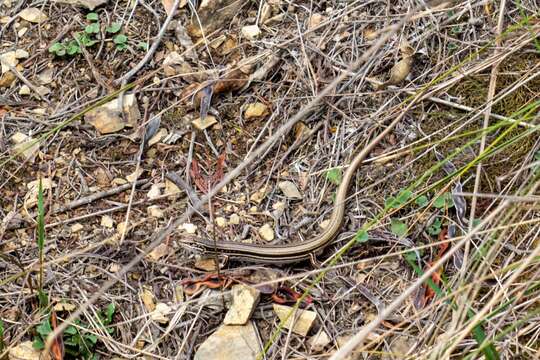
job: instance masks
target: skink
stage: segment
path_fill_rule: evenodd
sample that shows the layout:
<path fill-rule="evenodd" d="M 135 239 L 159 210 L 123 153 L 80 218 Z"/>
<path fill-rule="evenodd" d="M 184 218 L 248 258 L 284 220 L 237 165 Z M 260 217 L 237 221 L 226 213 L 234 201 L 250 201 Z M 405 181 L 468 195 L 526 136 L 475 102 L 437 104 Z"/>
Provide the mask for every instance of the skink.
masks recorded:
<path fill-rule="evenodd" d="M 218 254 L 223 256 L 255 262 L 262 263 L 292 263 L 308 259 L 315 260 L 314 256 L 321 252 L 335 237 L 338 233 L 341 227 L 344 217 L 347 194 L 354 175 L 357 169 L 371 150 L 379 141 L 381 137 L 377 137 L 374 141 L 370 142 L 368 146 L 358 153 L 348 167 L 337 190 L 334 207 L 328 225 L 321 233 L 306 241 L 294 244 L 272 245 L 244 244 L 227 241 L 220 241 L 214 242 L 210 240 L 201 239 L 193 240 L 195 244 L 201 247 L 208 252 L 218 252 Z"/>

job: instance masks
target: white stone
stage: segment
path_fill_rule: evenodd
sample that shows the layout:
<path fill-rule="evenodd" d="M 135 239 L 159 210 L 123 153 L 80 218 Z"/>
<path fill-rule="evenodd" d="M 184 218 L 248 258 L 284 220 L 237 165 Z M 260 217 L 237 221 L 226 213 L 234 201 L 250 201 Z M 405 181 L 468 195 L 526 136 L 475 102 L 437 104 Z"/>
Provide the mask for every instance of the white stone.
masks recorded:
<path fill-rule="evenodd" d="M 26 85 L 22 85 L 19 90 L 19 95 L 30 95 L 31 91 L 29 87 Z"/>
<path fill-rule="evenodd" d="M 244 37 L 249 40 L 255 40 L 261 33 L 261 32 L 260 28 L 256 25 L 250 25 L 242 27 L 241 32 Z"/>
<path fill-rule="evenodd" d="M 147 194 L 147 197 L 150 199 L 155 199 L 161 196 L 160 184 L 153 184 Z"/>
<path fill-rule="evenodd" d="M 264 224 L 258 231 L 260 235 L 263 239 L 267 241 L 271 241 L 274 240 L 274 232 L 272 228 L 269 224 Z"/>
<path fill-rule="evenodd" d="M 189 223 L 185 223 L 181 225 L 181 227 L 186 233 L 191 234 L 195 234 L 197 230 L 197 226 L 195 224 Z"/>
<path fill-rule="evenodd" d="M 216 217 L 215 220 L 217 226 L 220 227 L 225 227 L 227 224 L 227 220 L 223 217 Z"/>
<path fill-rule="evenodd" d="M 101 218 L 101 226 L 108 228 L 113 228 L 114 226 L 114 221 L 112 217 L 107 215 L 106 215 Z"/>
<path fill-rule="evenodd" d="M 232 293 L 233 299 L 232 304 L 225 316 L 224 320 L 224 324 L 229 325 L 243 325 L 249 320 L 260 298 L 260 292 L 256 289 L 252 287 L 244 285 L 234 285 L 232 288 Z"/>
<path fill-rule="evenodd" d="M 262 351 L 254 324 L 250 321 L 245 325 L 223 325 L 205 340 L 198 349 L 193 360 L 256 360 L 258 355 Z"/>
<path fill-rule="evenodd" d="M 306 336 L 314 322 L 316 318 L 317 314 L 313 311 L 298 309 L 295 311 L 293 307 L 277 304 L 273 304 L 273 308 L 276 313 L 282 322 L 284 321 L 284 327 L 290 330 L 292 326 L 292 331 L 297 334 L 304 336 Z"/>
<path fill-rule="evenodd" d="M 239 215 L 235 214 L 232 214 L 229 219 L 229 223 L 233 225 L 237 225 L 240 224 L 240 219 Z"/>
<path fill-rule="evenodd" d="M 34 23 L 40 23 L 48 19 L 47 15 L 44 13 L 39 9 L 35 7 L 32 7 L 24 9 L 18 14 L 22 19 Z"/>
<path fill-rule="evenodd" d="M 158 205 L 152 205 L 147 208 L 147 212 L 149 216 L 156 218 L 163 218 L 164 216 L 164 212 L 160 208 Z"/>
<path fill-rule="evenodd" d="M 278 183 L 278 186 L 285 196 L 290 199 L 302 199 L 302 196 L 294 183 L 290 181 L 283 181 Z"/>

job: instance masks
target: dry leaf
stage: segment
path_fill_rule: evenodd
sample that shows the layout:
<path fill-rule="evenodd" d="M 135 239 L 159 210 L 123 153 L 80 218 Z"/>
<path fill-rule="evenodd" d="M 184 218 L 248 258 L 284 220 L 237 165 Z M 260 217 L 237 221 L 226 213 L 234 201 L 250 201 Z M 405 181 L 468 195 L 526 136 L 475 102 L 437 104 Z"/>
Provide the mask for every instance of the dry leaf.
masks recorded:
<path fill-rule="evenodd" d="M 137 168 L 133 173 L 126 176 L 126 180 L 129 182 L 135 182 L 145 170 L 142 168 Z"/>
<path fill-rule="evenodd" d="M 79 223 L 76 223 L 72 225 L 70 229 L 72 233 L 77 233 L 83 230 L 84 228 L 84 226 L 83 225 Z"/>
<path fill-rule="evenodd" d="M 155 199 L 161 196 L 161 192 L 160 188 L 162 187 L 162 183 L 157 183 L 159 184 L 153 184 L 147 194 L 147 197 L 150 199 Z"/>
<path fill-rule="evenodd" d="M 136 98 L 134 94 L 125 94 L 123 100 L 123 116 L 122 118 L 117 98 L 103 105 L 91 110 L 85 114 L 85 120 L 92 125 L 102 134 L 113 133 L 121 130 L 126 126 L 133 126 L 137 125 L 138 121 L 141 117 Z"/>
<path fill-rule="evenodd" d="M 412 57 L 405 57 L 393 66 L 390 72 L 390 76 L 389 80 L 384 83 L 387 85 L 396 85 L 406 79 L 409 74 L 411 70 L 412 62 Z"/>
<path fill-rule="evenodd" d="M 155 298 L 152 292 L 147 288 L 143 288 L 143 290 L 140 296 L 145 308 L 148 312 L 150 312 L 154 311 L 156 307 L 155 302 Z"/>
<path fill-rule="evenodd" d="M 400 51 L 403 57 L 409 57 L 413 55 L 414 55 L 414 49 L 407 40 L 404 39 L 400 44 Z"/>
<path fill-rule="evenodd" d="M 209 272 L 213 272 L 217 270 L 217 267 L 214 258 L 200 258 L 202 259 L 197 259 L 194 264 L 195 268 Z"/>
<path fill-rule="evenodd" d="M 63 333 L 61 330 L 56 336 L 53 340 L 51 345 L 50 352 L 51 356 L 52 354 L 52 359 L 57 360 L 63 360 L 64 358 L 65 350 L 63 340 Z M 54 332 L 58 327 L 58 322 L 57 317 L 55 312 L 53 311 L 51 315 L 51 326 Z"/>
<path fill-rule="evenodd" d="M 208 34 L 218 29 L 222 26 L 228 24 L 234 17 L 238 15 L 240 10 L 244 3 L 244 0 L 206 0 L 201 3 L 197 12 L 198 16 L 192 18 L 192 22 L 186 27 L 190 36 L 200 38 L 203 33 Z"/>
<path fill-rule="evenodd" d="M 376 39 L 378 36 L 378 32 L 373 27 L 369 26 L 370 27 L 365 28 L 363 32 L 363 36 L 367 41 L 371 41 Z"/>
<path fill-rule="evenodd" d="M 161 0 L 162 5 L 167 15 L 170 15 L 173 10 L 173 6 L 175 1 L 173 0 Z"/>
<path fill-rule="evenodd" d="M 148 147 L 150 147 L 157 143 L 159 143 L 162 139 L 166 137 L 168 133 L 167 129 L 163 128 L 161 129 L 160 129 L 149 139 L 148 143 Z"/>
<path fill-rule="evenodd" d="M 165 181 L 165 186 L 164 195 L 171 195 L 178 194 L 182 192 L 180 188 L 174 183 L 171 181 L 167 179 Z"/>
<path fill-rule="evenodd" d="M 13 83 L 16 78 L 16 77 L 12 72 L 8 71 L 0 76 L 0 88 L 5 88 L 9 87 Z"/>
<path fill-rule="evenodd" d="M 22 85 L 19 90 L 18 93 L 20 95 L 30 95 L 31 93 L 30 88 L 26 85 Z"/>
<path fill-rule="evenodd" d="M 324 21 L 325 21 L 325 17 L 321 14 L 317 13 L 314 13 L 309 19 L 308 25 L 308 29 L 310 29 L 310 30 L 317 27 L 318 26 Z"/>
<path fill-rule="evenodd" d="M 162 243 L 152 250 L 147 256 L 148 259 L 152 260 L 157 261 L 162 257 L 169 254 L 170 253 L 170 249 L 169 247 L 166 243 Z"/>
<path fill-rule="evenodd" d="M 53 306 L 53 310 L 57 312 L 60 312 L 65 311 L 69 312 L 73 311 L 77 309 L 77 306 L 73 304 L 69 303 L 59 302 L 61 303 L 57 303 Z"/>
<path fill-rule="evenodd" d="M 147 214 L 152 217 L 157 218 L 162 218 L 164 217 L 164 213 L 159 206 L 160 205 L 152 205 L 147 208 Z"/>
<path fill-rule="evenodd" d="M 181 225 L 180 226 L 179 228 L 189 234 L 195 234 L 197 230 L 197 226 L 194 224 L 189 223 L 185 223 Z"/>
<path fill-rule="evenodd" d="M 227 224 L 227 220 L 223 217 L 216 217 L 215 220 L 216 225 L 219 227 L 225 227 Z"/>
<path fill-rule="evenodd" d="M 229 218 L 229 223 L 232 225 L 236 225 L 240 224 L 240 219 L 239 215 L 235 214 L 232 214 Z"/>

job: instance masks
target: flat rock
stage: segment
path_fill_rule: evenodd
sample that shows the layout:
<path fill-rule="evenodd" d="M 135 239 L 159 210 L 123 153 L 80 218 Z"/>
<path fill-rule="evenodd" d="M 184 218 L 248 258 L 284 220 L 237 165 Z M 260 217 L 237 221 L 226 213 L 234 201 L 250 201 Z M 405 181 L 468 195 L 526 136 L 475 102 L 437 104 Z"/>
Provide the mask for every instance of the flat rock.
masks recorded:
<path fill-rule="evenodd" d="M 40 23 L 48 19 L 47 15 L 44 13 L 39 9 L 35 7 L 30 7 L 25 9 L 24 9 L 19 13 L 19 17 L 20 17 L 25 20 L 34 23 Z"/>
<path fill-rule="evenodd" d="M 151 314 L 151 319 L 159 323 L 163 324 L 167 324 L 169 321 L 168 315 L 171 311 L 171 309 L 167 304 L 163 303 L 157 303 L 155 309 Z"/>
<path fill-rule="evenodd" d="M 161 196 L 161 189 L 162 185 L 158 183 L 159 184 L 153 184 L 147 194 L 147 197 L 150 199 L 155 199 Z"/>
<path fill-rule="evenodd" d="M 207 0 L 202 1 L 197 12 L 198 17 L 193 17 L 192 22 L 187 27 L 188 34 L 193 37 L 202 37 L 203 33 L 208 34 L 222 27 L 227 27 L 231 20 L 236 16 L 237 16 L 245 2 L 242 0 Z"/>
<path fill-rule="evenodd" d="M 9 51 L 7 52 L 6 52 L 0 56 L 1 70 L 2 74 L 3 74 L 10 70 L 10 69 L 9 65 L 13 67 L 15 67 L 18 63 L 18 59 L 16 56 L 16 51 Z"/>
<path fill-rule="evenodd" d="M 278 186 L 282 192 L 287 198 L 292 199 L 302 199 L 302 196 L 297 187 L 293 182 L 289 181 L 283 181 L 278 183 Z"/>
<path fill-rule="evenodd" d="M 264 224 L 258 231 L 260 235 L 263 239 L 267 241 L 271 241 L 274 240 L 274 232 L 272 228 L 269 224 Z"/>
<path fill-rule="evenodd" d="M 258 337 L 253 323 L 251 321 L 244 325 L 223 325 L 202 343 L 198 349 L 194 357 L 195 360 L 247 360 L 256 359 L 261 349 Z"/>
<path fill-rule="evenodd" d="M 129 126 L 133 127 L 137 124 L 141 117 L 136 98 L 134 94 L 125 94 L 123 101 L 123 114 L 126 121 L 122 118 L 122 114 L 119 108 L 118 98 L 94 109 L 85 114 L 85 120 L 92 125 L 102 134 L 113 133 L 122 130 L 125 126 Z"/>
<path fill-rule="evenodd" d="M 101 226 L 108 228 L 113 228 L 114 226 L 114 221 L 112 217 L 107 215 L 106 215 L 101 218 Z"/>
<path fill-rule="evenodd" d="M 244 117 L 247 119 L 258 118 L 263 117 L 269 114 L 269 111 L 268 106 L 263 103 L 259 102 L 257 102 L 248 105 L 244 113 Z"/>
<path fill-rule="evenodd" d="M 90 10 L 94 10 L 95 8 L 108 2 L 108 0 L 53 0 L 53 2 L 67 4 L 86 8 Z"/>
<path fill-rule="evenodd" d="M 232 290 L 233 301 L 230 308 L 226 314 L 224 320 L 224 325 L 243 325 L 249 320 L 260 298 L 260 292 L 256 289 L 252 287 L 244 285 L 233 285 Z"/>
<path fill-rule="evenodd" d="M 162 209 L 161 209 L 159 205 L 152 205 L 147 208 L 147 214 L 152 217 L 155 218 L 162 218 L 164 217 L 164 213 Z"/>
<path fill-rule="evenodd" d="M 260 28 L 256 25 L 249 25 L 247 26 L 242 27 L 241 32 L 243 36 L 244 37 L 249 40 L 254 40 L 260 36 L 261 32 Z"/>
<path fill-rule="evenodd" d="M 32 341 L 25 341 L 9 350 L 9 360 L 39 360 L 41 356 L 41 352 L 34 349 L 32 345 Z"/>
<path fill-rule="evenodd" d="M 292 326 L 292 331 L 297 334 L 304 336 L 306 336 L 309 331 L 314 323 L 317 314 L 313 311 L 297 309 L 295 314 L 293 307 L 282 305 L 277 304 L 273 304 L 273 308 L 276 313 L 281 321 L 284 322 L 284 327 L 290 330 Z"/>
<path fill-rule="evenodd" d="M 193 126 L 199 130 L 204 130 L 217 123 L 217 121 L 215 117 L 211 115 L 207 115 L 204 119 L 198 118 L 192 121 Z"/>
<path fill-rule="evenodd" d="M 320 332 L 313 336 L 308 340 L 308 344 L 309 344 L 312 351 L 319 352 L 323 351 L 325 347 L 329 344 L 330 344 L 331 340 L 327 333 L 323 330 L 320 331 Z"/>

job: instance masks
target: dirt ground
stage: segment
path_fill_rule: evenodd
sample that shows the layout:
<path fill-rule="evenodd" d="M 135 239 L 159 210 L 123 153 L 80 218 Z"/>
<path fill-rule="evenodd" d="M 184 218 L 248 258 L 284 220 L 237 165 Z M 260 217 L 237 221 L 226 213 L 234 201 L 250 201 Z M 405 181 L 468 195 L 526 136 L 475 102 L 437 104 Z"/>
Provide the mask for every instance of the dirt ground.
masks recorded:
<path fill-rule="evenodd" d="M 58 1 L 0 0 L 0 260 L 0 359 L 36 359 L 45 354 L 54 359 L 210 359 L 257 358 L 280 359 L 531 359 L 539 356 L 539 159 L 540 26 L 537 1 L 300 1 L 272 0 L 144 1 L 102 0 Z M 265 246 L 304 243 L 328 228 L 344 174 L 356 154 L 372 146 L 349 184 L 343 223 L 330 245 L 317 255 L 318 264 L 305 260 L 285 264 L 276 259 L 263 263 L 201 251 L 198 240 Z M 260 292 L 248 319 L 259 344 L 241 355 L 235 337 L 219 339 L 234 290 L 244 284 Z M 302 308 L 315 319 L 304 334 L 289 329 L 275 312 L 276 304 Z M 214 259 L 223 264 L 216 274 Z M 43 349 L 56 334 L 49 351 Z M 213 356 L 202 351 L 213 346 Z"/>

